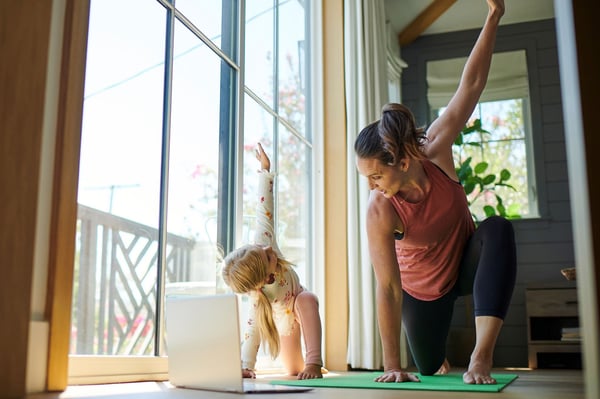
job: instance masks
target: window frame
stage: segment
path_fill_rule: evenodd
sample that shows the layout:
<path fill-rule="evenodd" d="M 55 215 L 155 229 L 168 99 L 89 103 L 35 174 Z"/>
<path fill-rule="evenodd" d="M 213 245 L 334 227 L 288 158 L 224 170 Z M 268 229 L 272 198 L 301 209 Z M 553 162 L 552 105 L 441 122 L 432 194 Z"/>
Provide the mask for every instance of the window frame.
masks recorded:
<path fill-rule="evenodd" d="M 507 97 L 507 98 L 485 101 L 481 101 L 476 104 L 473 114 L 481 113 L 481 106 L 485 103 L 517 100 L 521 102 L 520 106 L 523 119 L 523 138 L 513 138 L 501 140 L 507 142 L 513 142 L 522 141 L 525 147 L 525 158 L 527 166 L 526 171 L 526 175 L 528 183 L 527 192 L 528 214 L 519 214 L 516 219 L 535 219 L 539 218 L 539 209 L 537 193 L 537 183 L 535 180 L 535 167 L 533 153 L 533 143 L 530 114 L 531 114 L 529 97 Z M 485 148 L 487 144 L 497 142 L 497 140 L 474 140 L 470 138 L 469 141 L 479 143 L 482 147 L 477 151 L 485 153 Z M 493 157 L 494 153 L 486 155 L 479 159 L 474 156 L 471 165 L 475 165 L 479 162 L 487 162 L 489 156 Z M 436 118 L 442 108 L 432 109 L 431 122 Z M 485 118 L 485 115 L 478 115 L 478 117 L 472 116 L 469 121 Z M 505 168 L 515 176 L 515 171 L 510 165 Z M 457 145 L 453 145 L 453 156 L 456 158 Z M 483 220 L 485 214 L 477 214 L 477 220 Z M 498 173 L 500 169 L 486 171 L 488 173 Z M 504 203 L 505 206 L 509 206 L 513 203 L 509 201 Z M 505 200 L 507 199 L 503 194 L 499 194 Z M 472 208 L 472 214 L 476 214 Z M 513 180 L 508 182 L 509 186 Z"/>
<path fill-rule="evenodd" d="M 107 383 L 140 380 L 168 380 L 166 356 L 143 356 L 145 357 L 123 356 L 91 356 L 69 355 L 68 370 L 67 376 L 60 376 L 49 378 L 49 387 L 54 386 L 56 390 L 65 385 L 65 377 L 69 384 Z M 228 164 L 223 166 L 227 171 L 226 177 L 227 183 L 236 188 L 228 190 L 230 194 L 225 201 L 226 209 L 222 217 L 229 221 L 234 228 L 224 229 L 218 235 L 226 244 L 226 248 L 232 248 L 240 234 L 241 226 L 235 226 L 236 215 L 241 214 L 242 181 L 241 176 L 242 157 L 237 155 L 241 153 L 243 130 L 243 100 L 246 89 L 243 83 L 244 13 L 245 0 L 238 0 L 238 22 L 240 26 L 239 39 L 239 61 L 236 70 L 241 73 L 237 73 L 235 92 L 234 116 L 230 119 L 233 126 L 233 136 L 228 138 L 236 145 L 229 145 Z M 85 32 L 83 41 L 87 43 L 87 27 L 91 0 L 82 3 L 84 12 L 74 17 L 74 21 L 81 24 L 80 29 Z M 313 103 L 314 120 L 307 121 L 307 128 L 316 133 L 315 141 L 321 133 L 319 110 L 320 100 Z M 318 4 L 310 8 L 312 24 L 319 23 L 318 12 Z M 320 201 L 315 196 L 314 186 L 318 183 L 318 179 L 310 179 L 313 207 Z M 320 256 L 313 250 L 312 258 L 313 272 L 322 262 L 316 261 Z M 61 359 L 51 357 L 48 364 L 50 370 L 53 364 L 64 364 Z M 178 12 L 174 11 L 170 17 L 171 42 L 173 24 Z M 172 9 L 171 3 L 167 0 L 156 0 L 168 9 Z M 314 237 L 322 236 L 319 228 L 309 237 L 313 237 L 310 241 L 314 243 Z M 74 56 L 84 60 L 86 48 Z M 311 73 L 320 73 L 320 69 L 311 64 Z M 320 93 L 321 89 L 315 89 L 317 81 L 310 85 L 315 93 Z M 311 162 L 314 164 L 317 157 L 322 155 L 313 153 Z M 311 45 L 318 42 L 313 35 L 310 36 Z M 82 74 L 85 74 L 85 63 L 83 61 Z M 313 211 L 312 220 L 319 216 Z M 63 321 L 60 325 L 64 330 L 66 322 Z M 313 226 L 322 226 L 322 223 L 313 223 Z M 162 305 L 158 305 L 157 318 Z M 67 328 L 70 332 L 70 318 Z M 69 79 L 64 74 L 62 79 Z M 166 234 L 165 228 L 161 234 Z M 163 130 L 168 131 L 166 125 Z M 317 75 L 315 80 L 320 81 Z M 156 353 L 160 350 L 157 346 Z"/>

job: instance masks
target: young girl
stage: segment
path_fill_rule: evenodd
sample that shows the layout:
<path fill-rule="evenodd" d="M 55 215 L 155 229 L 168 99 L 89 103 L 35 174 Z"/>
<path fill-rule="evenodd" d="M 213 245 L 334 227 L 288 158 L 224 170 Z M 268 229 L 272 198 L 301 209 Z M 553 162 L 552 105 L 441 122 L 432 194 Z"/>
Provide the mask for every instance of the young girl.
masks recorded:
<path fill-rule="evenodd" d="M 260 161 L 262 169 L 259 173 L 259 196 L 257 214 L 257 224 L 254 244 L 244 246 L 232 252 L 224 259 L 223 280 L 235 293 L 248 295 L 250 300 L 249 313 L 242 349 L 242 373 L 245 378 L 255 378 L 255 366 L 257 353 L 261 344 L 267 344 L 273 358 L 279 357 L 288 373 L 300 379 L 322 378 L 321 337 L 321 325 L 317 297 L 302 286 L 291 264 L 283 258 L 275 240 L 273 221 L 273 188 L 274 174 L 270 173 L 270 161 L 259 142 L 256 152 L 256 158 Z M 306 358 L 302 357 L 301 342 L 302 332 L 306 349 Z"/>

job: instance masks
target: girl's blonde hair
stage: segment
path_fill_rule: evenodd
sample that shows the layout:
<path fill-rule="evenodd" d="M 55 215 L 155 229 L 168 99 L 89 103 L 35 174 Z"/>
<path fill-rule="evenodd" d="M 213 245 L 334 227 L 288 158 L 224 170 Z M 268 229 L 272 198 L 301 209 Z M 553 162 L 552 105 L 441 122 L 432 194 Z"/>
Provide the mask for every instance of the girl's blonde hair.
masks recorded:
<path fill-rule="evenodd" d="M 267 344 L 271 355 L 274 359 L 278 356 L 280 348 L 279 334 L 273 318 L 271 303 L 261 288 L 263 287 L 267 278 L 267 265 L 259 253 L 265 249 L 258 245 L 246 245 L 233 251 L 223 259 L 223 265 L 222 274 L 224 282 L 236 293 L 243 294 L 254 292 L 257 297 L 256 322 L 257 327 L 262 344 Z M 282 272 L 286 271 L 292 266 L 288 261 L 278 256 L 277 263 Z"/>

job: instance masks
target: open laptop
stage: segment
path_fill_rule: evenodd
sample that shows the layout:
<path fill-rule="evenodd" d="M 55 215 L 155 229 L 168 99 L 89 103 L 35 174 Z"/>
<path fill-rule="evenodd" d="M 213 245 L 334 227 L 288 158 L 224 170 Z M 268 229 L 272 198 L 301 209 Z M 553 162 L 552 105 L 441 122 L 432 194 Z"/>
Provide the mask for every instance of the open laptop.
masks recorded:
<path fill-rule="evenodd" d="M 241 347 L 237 297 L 233 294 L 220 294 L 218 295 L 170 295 L 166 297 L 166 335 L 169 369 L 169 380 L 175 387 L 219 391 L 244 393 L 295 392 L 304 392 L 312 388 L 294 386 L 274 385 L 267 383 L 258 383 L 253 380 L 242 378 L 241 363 Z"/>

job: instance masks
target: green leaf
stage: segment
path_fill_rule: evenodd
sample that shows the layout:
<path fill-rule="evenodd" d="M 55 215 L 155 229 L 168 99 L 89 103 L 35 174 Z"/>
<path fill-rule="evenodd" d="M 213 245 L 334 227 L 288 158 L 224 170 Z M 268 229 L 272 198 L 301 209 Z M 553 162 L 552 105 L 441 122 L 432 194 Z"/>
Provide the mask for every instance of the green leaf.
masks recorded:
<path fill-rule="evenodd" d="M 489 164 L 486 162 L 480 162 L 475 166 L 474 170 L 476 174 L 480 174 L 484 172 L 488 168 Z"/>
<path fill-rule="evenodd" d="M 482 124 L 481 119 L 476 119 L 473 123 L 472 125 L 464 127 L 461 132 L 466 135 L 474 133 L 483 133 L 490 134 L 490 132 L 482 128 Z"/>
<path fill-rule="evenodd" d="M 498 187 L 500 186 L 502 187 L 506 187 L 512 189 L 513 191 L 517 191 L 516 188 L 509 184 L 501 183 L 496 183 L 497 188 Z"/>
<path fill-rule="evenodd" d="M 476 119 L 470 126 L 466 126 L 462 129 L 462 133 L 465 134 L 469 134 L 473 132 L 476 132 L 481 129 L 481 121 L 480 119 Z"/>
<path fill-rule="evenodd" d="M 511 177 L 511 172 L 505 168 L 498 173 L 490 173 L 483 177 L 479 175 L 485 174 L 490 166 L 488 162 L 483 161 L 477 163 L 474 167 L 470 166 L 473 161 L 471 156 L 463 161 L 457 163 L 455 170 L 467 196 L 472 196 L 471 200 L 467 199 L 469 207 L 487 192 L 494 193 L 497 201 L 496 207 L 486 204 L 483 208 L 486 217 L 492 216 L 498 214 L 505 217 L 516 218 L 520 218 L 519 213 L 521 204 L 510 204 L 507 217 L 507 209 L 502 199 L 494 190 L 499 187 L 507 187 L 515 191 L 517 190 L 513 186 L 506 183 Z M 481 148 L 483 145 L 480 140 L 480 136 L 475 136 L 470 140 L 468 135 L 479 133 L 492 134 L 481 127 L 482 123 L 480 119 L 476 119 L 470 126 L 465 126 L 458 135 L 454 143 L 455 145 L 459 146 L 459 154 L 463 154 L 463 151 L 467 146 Z M 477 223 L 479 218 L 471 211 L 473 219 Z M 498 175 L 498 182 L 495 181 Z"/>
<path fill-rule="evenodd" d="M 518 204 L 514 203 L 510 205 L 507 210 L 507 214 L 512 218 L 519 215 L 520 213 L 520 204 Z"/>
<path fill-rule="evenodd" d="M 471 194 L 474 190 L 476 186 L 477 185 L 472 182 L 465 182 L 463 185 L 464 190 L 466 194 L 467 195 Z"/>
<path fill-rule="evenodd" d="M 484 189 L 483 181 L 482 180 L 479 176 L 475 175 L 473 175 L 469 177 L 469 181 L 478 186 L 479 186 L 480 190 L 481 191 L 485 190 Z"/>
<path fill-rule="evenodd" d="M 498 205 L 497 203 L 496 209 L 497 209 L 500 216 L 506 216 L 506 209 L 503 204 L 499 203 Z"/>
<path fill-rule="evenodd" d="M 472 170 L 470 164 L 471 160 L 471 156 L 464 161 L 456 171 L 457 175 L 458 175 L 459 181 L 463 182 L 467 180 L 468 176 L 472 175 Z"/>
<path fill-rule="evenodd" d="M 476 125 L 474 123 L 473 125 L 463 128 L 463 131 L 462 129 L 461 134 L 466 135 L 468 135 L 478 131 L 478 129 Z"/>
<path fill-rule="evenodd" d="M 485 176 L 483 180 L 483 184 L 486 185 L 492 184 L 495 181 L 496 177 L 494 174 L 490 174 L 486 176 Z"/>
<path fill-rule="evenodd" d="M 463 137 L 464 137 L 462 133 L 461 134 L 460 133 L 456 139 L 455 138 L 454 145 L 455 145 L 459 146 L 463 144 L 464 140 Z"/>
<path fill-rule="evenodd" d="M 485 205 L 483 208 L 483 209 L 487 218 L 488 217 L 495 215 L 495 211 L 493 207 L 489 205 Z"/>

